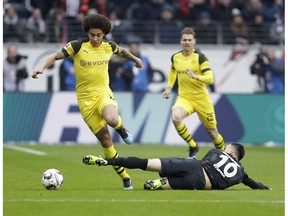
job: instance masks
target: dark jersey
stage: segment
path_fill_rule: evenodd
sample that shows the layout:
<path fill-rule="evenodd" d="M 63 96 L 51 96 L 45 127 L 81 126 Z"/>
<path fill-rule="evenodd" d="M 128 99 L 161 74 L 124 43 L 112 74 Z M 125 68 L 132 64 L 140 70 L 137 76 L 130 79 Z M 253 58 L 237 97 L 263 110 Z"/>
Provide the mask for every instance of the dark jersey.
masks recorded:
<path fill-rule="evenodd" d="M 212 149 L 202 159 L 201 163 L 207 174 L 210 180 L 213 189 L 217 189 L 222 190 L 237 184 L 242 183 L 249 187 L 253 189 L 270 189 L 261 183 L 257 182 L 250 178 L 244 170 L 243 166 L 231 155 L 225 152 L 218 149 Z"/>

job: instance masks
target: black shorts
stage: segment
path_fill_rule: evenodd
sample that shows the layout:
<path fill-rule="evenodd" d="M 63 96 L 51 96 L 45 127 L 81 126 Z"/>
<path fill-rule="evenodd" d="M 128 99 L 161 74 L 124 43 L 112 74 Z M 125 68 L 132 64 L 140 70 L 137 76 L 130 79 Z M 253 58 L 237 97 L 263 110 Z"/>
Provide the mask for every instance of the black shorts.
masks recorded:
<path fill-rule="evenodd" d="M 162 167 L 162 171 L 160 175 L 162 177 L 167 177 L 170 185 L 172 189 L 177 189 L 198 190 L 204 190 L 206 182 L 205 183 L 205 178 L 201 164 L 201 161 L 192 159 L 174 158 L 160 158 Z"/>

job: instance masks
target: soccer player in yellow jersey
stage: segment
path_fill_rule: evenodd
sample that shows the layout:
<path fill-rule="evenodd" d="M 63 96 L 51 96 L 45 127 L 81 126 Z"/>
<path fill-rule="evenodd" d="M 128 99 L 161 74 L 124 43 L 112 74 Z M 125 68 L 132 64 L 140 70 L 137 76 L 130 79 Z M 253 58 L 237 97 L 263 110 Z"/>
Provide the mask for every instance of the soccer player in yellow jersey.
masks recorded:
<path fill-rule="evenodd" d="M 212 139 L 216 148 L 219 149 L 224 150 L 225 146 L 223 137 L 218 133 L 216 117 L 213 104 L 209 96 L 209 93 L 205 85 L 214 83 L 213 73 L 210 67 L 208 60 L 204 54 L 196 50 L 195 49 L 196 40 L 195 38 L 195 34 L 192 28 L 187 27 L 182 30 L 180 42 L 182 47 L 182 51 L 173 54 L 171 59 L 172 63 L 168 79 L 168 84 L 166 89 L 163 93 L 163 98 L 168 99 L 176 78 L 178 78 L 178 96 L 175 103 L 172 108 L 172 121 L 178 133 L 189 145 L 189 154 L 188 158 L 194 159 L 199 149 L 199 147 L 193 139 L 183 121 L 184 118 L 196 112 L 200 120 L 203 124 L 207 132 Z"/>
<path fill-rule="evenodd" d="M 38 75 L 42 74 L 44 70 L 58 60 L 63 59 L 69 56 L 73 56 L 76 79 L 76 92 L 79 108 L 84 120 L 92 132 L 100 142 L 103 148 L 104 154 L 106 158 L 117 158 L 119 155 L 114 148 L 111 136 L 107 125 L 113 127 L 127 144 L 131 144 L 133 141 L 132 136 L 129 132 L 123 125 L 121 116 L 118 113 L 118 105 L 109 86 L 108 63 L 112 55 L 116 54 L 122 57 L 127 58 L 135 62 L 136 67 L 141 68 L 142 64 L 141 60 L 122 47 L 119 47 L 114 41 L 105 41 L 104 37 L 109 34 L 112 28 L 111 22 L 106 16 L 93 14 L 85 17 L 82 23 L 82 28 L 87 34 L 88 38 L 84 39 L 76 40 L 70 42 L 61 50 L 54 53 L 47 57 L 39 68 L 32 73 L 32 78 L 38 79 Z M 123 181 L 124 189 L 133 189 L 131 179 L 124 168 L 119 166 L 114 166 L 114 169 Z"/>

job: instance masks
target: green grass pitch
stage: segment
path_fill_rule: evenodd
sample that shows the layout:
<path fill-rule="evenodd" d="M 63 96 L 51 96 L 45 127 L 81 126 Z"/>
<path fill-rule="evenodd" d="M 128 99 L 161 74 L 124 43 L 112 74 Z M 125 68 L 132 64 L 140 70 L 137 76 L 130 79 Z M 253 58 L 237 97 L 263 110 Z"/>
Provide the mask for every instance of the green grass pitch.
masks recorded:
<path fill-rule="evenodd" d="M 143 191 L 143 184 L 147 179 L 158 178 L 158 174 L 139 170 L 127 170 L 133 180 L 134 191 L 123 191 L 122 182 L 111 167 L 105 167 L 89 166 L 82 164 L 82 157 L 87 154 L 99 154 L 103 155 L 101 145 L 16 145 L 24 148 L 43 152 L 47 155 L 39 155 L 4 147 L 3 152 L 3 211 L 5 216 L 67 216 L 89 215 L 104 216 L 155 215 L 159 216 L 166 215 L 229 216 L 279 216 L 284 215 L 284 148 L 280 147 L 246 147 L 246 155 L 242 162 L 246 170 L 251 177 L 271 187 L 271 191 L 252 190 L 242 184 L 235 186 L 224 191 Z M 188 153 L 186 146 L 140 145 L 132 145 L 116 144 L 116 149 L 121 156 L 134 156 L 150 158 L 159 157 L 186 157 Z M 48 191 L 41 184 L 41 175 L 47 168 L 57 168 L 64 174 L 64 184 L 58 191 Z M 212 146 L 201 147 L 197 157 L 201 158 Z"/>

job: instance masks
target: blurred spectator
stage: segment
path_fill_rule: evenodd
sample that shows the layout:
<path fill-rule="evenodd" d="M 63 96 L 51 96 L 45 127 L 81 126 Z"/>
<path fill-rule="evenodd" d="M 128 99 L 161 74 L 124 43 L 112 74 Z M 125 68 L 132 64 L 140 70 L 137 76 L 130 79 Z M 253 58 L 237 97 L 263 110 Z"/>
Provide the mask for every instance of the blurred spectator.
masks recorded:
<path fill-rule="evenodd" d="M 23 0 L 5 0 L 3 1 L 4 7 L 5 10 L 5 6 L 9 5 L 10 8 L 10 3 L 15 9 L 17 14 L 20 19 L 27 19 L 29 17 L 30 13 L 29 9 L 30 9 L 29 1 Z"/>
<path fill-rule="evenodd" d="M 134 40 L 136 36 L 133 33 L 132 25 L 130 21 L 131 20 L 123 20 L 123 18 L 121 13 L 117 8 L 110 13 L 109 17 L 112 23 L 113 29 L 112 27 L 112 31 L 110 34 L 110 39 L 108 34 L 109 41 L 110 40 L 112 40 L 118 43 L 122 43 L 126 44 L 129 43 L 130 40 Z"/>
<path fill-rule="evenodd" d="M 59 71 L 60 75 L 60 90 L 63 91 L 75 91 L 76 83 L 76 79 L 75 75 L 74 66 L 73 56 L 68 56 L 70 57 L 65 58 L 61 64 L 60 67 Z"/>
<path fill-rule="evenodd" d="M 211 11 L 210 10 L 210 1 L 206 0 L 195 0 L 194 2 L 193 0 L 193 5 L 190 9 L 188 16 L 188 19 L 193 21 L 197 21 L 201 13 L 204 12 L 204 11 L 209 13 L 209 15 Z"/>
<path fill-rule="evenodd" d="M 285 38 L 285 27 L 284 18 L 283 14 L 281 17 L 280 15 L 276 13 L 275 15 L 276 19 L 277 20 L 273 23 L 272 24 L 270 28 L 270 37 L 272 44 L 284 44 Z"/>
<path fill-rule="evenodd" d="M 125 62 L 127 60 L 117 55 L 113 55 L 109 63 L 109 72 L 110 84 L 110 88 L 114 91 L 131 91 L 131 84 L 133 77 L 134 76 L 132 71 L 129 70 L 125 71 L 123 70 L 122 66 Z"/>
<path fill-rule="evenodd" d="M 28 42 L 43 42 L 45 41 L 46 27 L 45 21 L 43 20 L 41 11 L 39 8 L 35 8 L 27 21 L 26 25 L 28 40 Z"/>
<path fill-rule="evenodd" d="M 177 18 L 178 16 L 181 20 L 185 20 L 188 19 L 189 12 L 191 8 L 192 8 L 194 4 L 194 0 L 178 0 L 178 11 Z"/>
<path fill-rule="evenodd" d="M 79 11 L 77 11 L 85 14 L 89 12 L 88 11 L 90 10 L 90 7 L 89 0 L 80 0 L 80 1 Z"/>
<path fill-rule="evenodd" d="M 131 85 L 131 90 L 135 92 L 145 92 L 149 91 L 148 84 L 152 81 L 153 77 L 153 70 L 147 57 L 141 54 L 140 49 L 140 44 L 136 42 L 132 42 L 129 46 L 130 50 L 131 53 L 142 60 L 143 66 L 142 68 L 136 68 L 134 62 L 130 60 L 127 60 L 122 67 L 123 71 L 128 74 L 133 74 L 133 77 Z"/>
<path fill-rule="evenodd" d="M 3 41 L 6 42 L 19 42 L 20 40 L 20 22 L 17 14 L 15 9 L 11 4 L 6 10 L 6 12 L 3 19 Z"/>
<path fill-rule="evenodd" d="M 85 15 L 84 13 L 80 12 L 79 12 L 76 18 L 77 19 L 70 19 L 69 22 L 68 20 L 69 24 L 67 22 L 68 29 L 67 41 L 70 41 L 78 39 L 85 38 L 87 37 L 87 35 L 82 29 L 82 20 L 84 19 Z"/>
<path fill-rule="evenodd" d="M 179 43 L 178 39 L 179 30 L 180 32 L 183 27 L 183 24 L 178 20 L 174 18 L 174 9 L 173 7 L 169 5 L 164 5 L 161 14 L 161 19 L 159 22 L 159 31 L 160 43 L 166 44 Z"/>
<path fill-rule="evenodd" d="M 199 19 L 195 28 L 195 30 L 197 37 L 197 44 L 216 44 L 217 42 L 217 27 L 213 21 L 211 21 L 210 14 L 207 12 L 201 12 L 199 16 Z"/>
<path fill-rule="evenodd" d="M 231 1 L 233 0 L 219 0 L 218 3 L 213 10 L 213 17 L 218 21 L 221 23 L 226 23 L 233 19 L 232 11 L 235 7 L 235 4 Z"/>
<path fill-rule="evenodd" d="M 71 19 L 74 20 L 76 19 L 79 11 L 80 5 L 80 0 L 64 0 L 61 5 L 64 10 L 65 10 L 66 14 L 66 19 L 69 20 Z"/>
<path fill-rule="evenodd" d="M 284 1 L 282 0 L 272 0 L 272 2 L 267 2 L 264 6 L 264 12 L 266 21 L 276 21 L 276 19 L 275 14 L 279 14 L 279 15 L 284 17 L 284 9 L 285 11 Z"/>
<path fill-rule="evenodd" d="M 113 1 L 109 0 L 111 1 L 103 0 L 91 0 L 90 4 L 90 8 L 95 8 L 98 12 L 98 13 L 108 17 L 110 13 L 114 8 L 114 6 Z"/>
<path fill-rule="evenodd" d="M 154 43 L 155 39 L 156 29 L 156 21 L 159 21 L 161 18 L 161 13 L 165 4 L 165 0 L 146 0 L 148 1 L 144 1 L 141 5 L 138 5 L 138 8 L 134 8 L 134 10 L 138 13 L 133 13 L 136 19 L 133 23 L 133 27 L 135 34 L 136 34 L 143 39 L 141 40 L 145 43 Z"/>
<path fill-rule="evenodd" d="M 258 83 L 260 92 L 271 93 L 284 93 L 284 83 L 285 64 L 283 59 L 282 56 L 277 57 L 274 49 L 273 48 L 269 48 L 265 51 L 261 49 L 259 53 L 257 55 L 255 60 L 251 66 L 251 73 L 257 75 L 258 77 Z"/>
<path fill-rule="evenodd" d="M 3 85 L 4 91 L 12 92 L 19 91 L 23 91 L 24 87 L 24 81 L 28 76 L 28 74 L 26 66 L 26 62 L 27 56 L 22 55 L 18 54 L 18 49 L 16 45 L 14 44 L 9 44 L 7 48 L 7 57 L 4 59 L 3 64 Z"/>
<path fill-rule="evenodd" d="M 233 17 L 232 21 L 230 25 L 230 31 L 224 33 L 225 35 L 224 39 L 226 40 L 225 43 L 232 44 L 237 43 L 237 40 L 242 40 L 240 41 L 246 40 L 248 44 L 248 39 L 249 33 L 247 24 L 245 22 L 242 17 L 241 13 L 239 9 L 235 8 L 232 12 Z"/>
<path fill-rule="evenodd" d="M 269 63 L 266 68 L 266 72 L 267 88 L 269 93 L 284 93 L 284 78 L 285 68 L 285 64 L 281 56 L 278 57 L 275 52 L 274 48 L 268 48 L 267 50 L 267 54 L 269 61 Z"/>
<path fill-rule="evenodd" d="M 116 9 L 120 11 L 121 11 L 122 15 L 122 18 L 125 19 L 126 17 L 127 11 L 131 6 L 132 5 L 135 3 L 137 4 L 140 1 L 138 0 L 121 0 L 123 1 L 115 0 L 109 0 L 108 2 L 109 4 L 109 8 L 115 8 L 112 10 Z"/>
<path fill-rule="evenodd" d="M 68 29 L 67 24 L 65 18 L 65 13 L 62 8 L 57 8 L 54 12 L 53 17 L 52 17 L 49 19 L 47 19 L 47 26 L 48 32 L 47 30 L 48 38 L 48 42 L 57 43 L 66 43 L 67 41 L 68 33 Z"/>
<path fill-rule="evenodd" d="M 49 17 L 48 16 L 52 9 L 57 7 L 61 5 L 59 5 L 59 0 L 31 0 L 27 1 L 30 3 L 31 10 L 36 9 L 34 8 L 39 8 L 41 11 L 43 19 L 45 20 Z"/>
<path fill-rule="evenodd" d="M 151 20 L 155 21 L 156 20 L 160 20 L 161 18 L 161 13 L 163 9 L 163 8 L 166 4 L 165 5 L 165 0 L 146 0 L 148 1 L 143 1 L 143 3 L 142 3 L 139 11 L 138 12 L 138 19 L 141 20 Z"/>
<path fill-rule="evenodd" d="M 254 19 L 255 15 L 261 13 L 259 14 L 264 14 L 263 11 L 263 5 L 261 1 L 259 0 L 248 0 L 246 6 L 241 13 L 243 18 L 246 22 L 252 22 Z"/>
<path fill-rule="evenodd" d="M 266 70 L 266 65 L 268 65 L 269 61 L 267 55 L 267 54 L 263 49 L 259 49 L 261 50 L 256 54 L 256 57 L 254 61 L 250 67 L 250 73 L 257 76 L 257 84 L 258 84 L 256 92 L 261 93 L 263 93 L 268 92 L 267 87 L 266 77 L 266 73 L 265 68 Z"/>
<path fill-rule="evenodd" d="M 257 13 L 256 15 L 255 13 L 254 19 L 253 21 L 249 23 L 249 33 L 250 31 L 249 37 L 249 41 L 253 44 L 269 44 L 270 41 L 269 36 L 269 24 L 266 23 L 265 24 L 263 15 L 261 13 Z"/>

